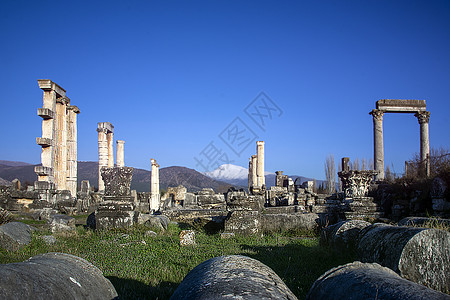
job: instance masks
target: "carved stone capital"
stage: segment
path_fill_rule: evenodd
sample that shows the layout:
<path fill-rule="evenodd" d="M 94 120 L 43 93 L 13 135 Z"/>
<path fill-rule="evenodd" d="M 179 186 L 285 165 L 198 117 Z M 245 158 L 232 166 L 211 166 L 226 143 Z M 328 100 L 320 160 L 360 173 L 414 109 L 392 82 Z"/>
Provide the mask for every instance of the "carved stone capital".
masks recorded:
<path fill-rule="evenodd" d="M 415 117 L 417 117 L 419 124 L 428 123 L 429 123 L 430 113 L 429 111 L 425 111 L 423 112 L 419 112 L 415 113 Z"/>
<path fill-rule="evenodd" d="M 383 120 L 384 111 L 378 109 L 374 109 L 368 114 L 371 114 L 372 115 L 374 120 L 381 121 Z"/>

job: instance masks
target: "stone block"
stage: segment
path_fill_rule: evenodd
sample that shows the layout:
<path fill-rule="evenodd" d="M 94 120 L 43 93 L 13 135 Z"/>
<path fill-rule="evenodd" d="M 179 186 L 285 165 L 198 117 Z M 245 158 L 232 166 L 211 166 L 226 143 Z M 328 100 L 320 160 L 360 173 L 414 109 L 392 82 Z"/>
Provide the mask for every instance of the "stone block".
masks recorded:
<path fill-rule="evenodd" d="M 180 246 L 191 246 L 195 245 L 195 232 L 192 230 L 182 230 L 179 235 L 180 241 Z"/>
<path fill-rule="evenodd" d="M 134 211 L 135 207 L 134 202 L 109 201 L 105 201 L 100 203 L 97 209 L 95 214 L 96 224 L 96 229 L 125 228 L 131 227 L 135 223 L 135 219 L 138 217 L 139 213 Z"/>
<path fill-rule="evenodd" d="M 229 215 L 225 221 L 224 228 L 226 232 L 232 232 L 236 234 L 249 235 L 258 233 L 260 230 L 260 215 L 258 211 L 246 210 L 236 210 L 229 213 Z"/>
<path fill-rule="evenodd" d="M 198 191 L 198 193 L 196 194 L 201 195 L 212 195 L 214 194 L 214 190 L 211 188 L 203 188 L 202 190 Z"/>
<path fill-rule="evenodd" d="M 314 231 L 318 230 L 319 225 L 318 221 L 320 217 L 316 214 L 312 213 L 294 213 L 290 214 L 284 213 L 286 214 L 261 214 L 259 218 L 260 226 L 260 230 L 267 233 L 271 232 L 294 231 Z"/>
<path fill-rule="evenodd" d="M 220 234 L 221 239 L 230 239 L 235 237 L 235 233 L 231 232 L 224 232 Z"/>
<path fill-rule="evenodd" d="M 75 230 L 75 219 L 72 217 L 65 215 L 59 214 L 55 214 L 57 215 L 52 215 L 47 222 L 47 223 L 50 227 L 51 232 L 55 233 L 56 232 L 67 231 L 71 231 Z"/>
<path fill-rule="evenodd" d="M 31 242 L 31 238 L 32 232 L 37 230 L 36 228 L 20 222 L 11 222 L 0 226 L 0 247 L 7 250 L 12 251 L 16 251 L 22 247 L 29 244 Z"/>
<path fill-rule="evenodd" d="M 47 245 L 51 245 L 55 243 L 56 243 L 56 238 L 54 236 L 50 235 L 44 235 L 46 236 L 41 236 L 40 239 L 44 241 Z"/>
<path fill-rule="evenodd" d="M 346 221 L 342 221 L 336 224 L 327 227 L 322 230 L 320 238 L 320 244 L 330 247 L 337 252 L 341 252 L 351 250 L 351 251 L 356 250 L 359 243 L 359 237 L 361 230 L 371 225 L 370 223 L 362 220 L 348 220 Z"/>
<path fill-rule="evenodd" d="M 198 206 L 196 195 L 192 193 L 185 193 L 185 198 L 183 204 L 184 207 L 187 207 Z"/>
<path fill-rule="evenodd" d="M 200 264 L 187 274 L 181 283 L 177 288 L 171 298 L 172 300 L 191 299 L 285 299 L 297 300 L 296 297 L 274 271 L 267 266 L 257 260 L 245 256 L 237 255 L 215 257 Z"/>
<path fill-rule="evenodd" d="M 101 170 L 101 175 L 105 185 L 105 193 L 104 191 L 105 196 L 130 196 L 130 189 L 133 172 L 133 168 L 129 167 L 121 167 L 109 168 L 103 167 Z"/>

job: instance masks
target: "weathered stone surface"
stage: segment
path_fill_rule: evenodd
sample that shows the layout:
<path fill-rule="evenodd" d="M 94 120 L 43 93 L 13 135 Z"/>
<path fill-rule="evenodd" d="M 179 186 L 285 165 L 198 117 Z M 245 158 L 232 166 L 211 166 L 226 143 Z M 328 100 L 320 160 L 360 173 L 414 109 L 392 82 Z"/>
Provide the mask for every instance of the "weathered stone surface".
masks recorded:
<path fill-rule="evenodd" d="M 371 225 L 370 223 L 362 220 L 349 220 L 347 221 L 342 221 L 336 224 L 327 227 L 323 229 L 321 234 L 320 241 L 320 245 L 326 245 L 332 247 L 335 251 L 355 250 L 359 243 L 359 236 L 362 229 L 367 227 Z"/>
<path fill-rule="evenodd" d="M 237 210 L 229 213 L 228 217 L 225 220 L 224 228 L 226 232 L 233 232 L 237 234 L 248 235 L 255 234 L 260 231 L 260 215 L 258 211 L 244 210 Z"/>
<path fill-rule="evenodd" d="M 295 213 L 291 214 L 260 214 L 259 220 L 260 224 L 260 230 L 263 232 L 269 232 L 292 231 L 312 231 L 317 230 L 319 226 L 318 224 L 319 216 L 313 213 Z"/>
<path fill-rule="evenodd" d="M 144 235 L 146 237 L 152 237 L 152 238 L 157 236 L 157 233 L 153 231 L 149 230 L 145 232 Z"/>
<path fill-rule="evenodd" d="M 358 247 L 358 252 L 360 257 L 363 262 L 375 262 L 387 267 L 398 273 L 403 277 L 407 279 L 430 287 L 437 290 L 447 292 L 450 286 L 450 233 L 442 230 L 394 226 L 376 223 L 363 229 Z"/>
<path fill-rule="evenodd" d="M 430 224 L 441 225 L 450 226 L 450 219 L 433 218 L 419 217 L 406 217 L 398 222 L 399 227 L 400 226 L 418 226 L 426 224 Z"/>
<path fill-rule="evenodd" d="M 49 253 L 41 255 L 35 256 L 24 262 L 19 263 L 3 264 L 0 265 L 0 299 L 109 299 L 116 299 L 118 295 L 110 281 L 104 277 L 99 269 L 90 263 L 83 259 L 72 255 L 61 253 Z"/>
<path fill-rule="evenodd" d="M 143 214 L 139 214 L 137 221 L 138 224 L 143 224 L 149 227 L 154 228 L 158 230 L 167 230 L 169 219 L 167 216 L 161 215 Z"/>
<path fill-rule="evenodd" d="M 133 202 L 111 201 L 105 201 L 100 203 L 95 213 L 96 229 L 124 228 L 130 227 L 136 222 L 135 218 L 140 214 L 134 211 L 135 206 Z"/>
<path fill-rule="evenodd" d="M 129 167 L 116 167 L 112 168 L 101 168 L 101 174 L 105 187 L 105 196 L 130 196 L 130 189 L 133 172 L 133 168 Z"/>
<path fill-rule="evenodd" d="M 450 296 L 412 282 L 401 277 L 391 270 L 376 263 L 368 263 L 354 262 L 331 269 L 319 277 L 312 286 L 306 298 L 307 300 L 346 299 L 370 299 L 411 300 L 428 299 L 432 300 L 437 299 L 450 299 Z"/>
<path fill-rule="evenodd" d="M 224 232 L 220 234 L 221 239 L 230 239 L 235 237 L 235 234 L 232 232 Z"/>
<path fill-rule="evenodd" d="M 46 222 L 49 224 L 51 232 L 70 231 L 76 230 L 75 229 L 75 219 L 72 217 L 66 215 L 58 214 L 56 215 L 52 215 L 48 221 Z"/>
<path fill-rule="evenodd" d="M 190 246 L 195 245 L 195 232 L 192 230 L 182 230 L 179 235 L 180 241 L 180 246 Z"/>
<path fill-rule="evenodd" d="M 56 243 L 56 238 L 54 236 L 50 235 L 47 235 L 39 237 L 48 245 L 52 245 L 52 244 Z"/>
<path fill-rule="evenodd" d="M 196 299 L 297 299 L 276 273 L 267 266 L 257 260 L 245 256 L 237 255 L 231 255 L 229 256 L 222 256 L 210 259 L 200 264 L 189 272 L 175 291 L 171 298 L 172 300 L 189 299 L 195 300 Z"/>
<path fill-rule="evenodd" d="M 37 230 L 36 228 L 20 222 L 11 222 L 0 226 L 0 247 L 7 250 L 12 251 L 16 251 L 23 246 L 27 245 L 31 242 L 31 238 L 32 232 Z"/>

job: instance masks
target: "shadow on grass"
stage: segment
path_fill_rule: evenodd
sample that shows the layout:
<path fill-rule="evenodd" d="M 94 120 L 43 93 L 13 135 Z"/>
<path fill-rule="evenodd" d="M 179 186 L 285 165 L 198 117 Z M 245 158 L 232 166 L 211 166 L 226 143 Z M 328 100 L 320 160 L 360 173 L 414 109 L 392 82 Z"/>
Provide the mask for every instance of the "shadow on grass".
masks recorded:
<path fill-rule="evenodd" d="M 325 272 L 334 267 L 354 261 L 354 256 L 349 253 L 336 253 L 327 248 L 319 246 L 307 246 L 297 243 L 289 243 L 285 245 L 275 246 L 259 246 L 241 245 L 242 249 L 248 251 L 244 255 L 258 260 L 272 269 L 283 281 L 296 296 L 300 299 L 305 299 L 306 295 L 314 282 Z"/>
<path fill-rule="evenodd" d="M 130 279 L 119 278 L 114 276 L 107 276 L 115 288 L 118 294 L 120 300 L 129 299 L 169 299 L 177 287 L 179 283 L 167 282 L 162 282 L 156 286 L 151 286 L 136 280 Z"/>

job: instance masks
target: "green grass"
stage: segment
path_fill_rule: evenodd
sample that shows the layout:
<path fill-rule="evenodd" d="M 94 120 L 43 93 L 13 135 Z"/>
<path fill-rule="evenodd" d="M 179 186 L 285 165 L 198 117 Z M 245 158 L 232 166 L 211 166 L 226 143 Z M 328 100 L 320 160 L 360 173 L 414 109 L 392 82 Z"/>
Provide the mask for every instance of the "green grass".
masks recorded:
<path fill-rule="evenodd" d="M 75 233 L 55 234 L 57 241 L 55 245 L 46 245 L 38 236 L 50 233 L 41 232 L 33 236 L 31 244 L 17 252 L 11 252 L 0 249 L 0 263 L 7 263 L 24 261 L 30 257 L 41 253 L 52 252 L 64 252 L 82 257 L 97 266 L 114 285 L 121 299 L 168 299 L 188 272 L 200 263 L 210 258 L 223 255 L 238 254 L 244 255 L 257 259 L 272 268 L 300 299 L 304 298 L 314 281 L 327 270 L 338 265 L 353 261 L 353 257 L 346 255 L 340 255 L 319 246 L 317 237 L 301 237 L 289 235 L 284 235 L 279 233 L 262 237 L 252 236 L 237 236 L 231 239 L 221 239 L 219 234 L 209 235 L 200 231 L 196 233 L 196 245 L 189 247 L 180 247 L 178 235 L 181 229 L 176 224 L 170 224 L 167 232 L 160 232 L 156 238 L 145 237 L 144 233 L 146 229 L 142 227 L 129 230 L 101 231 L 94 232 L 79 226 Z"/>

